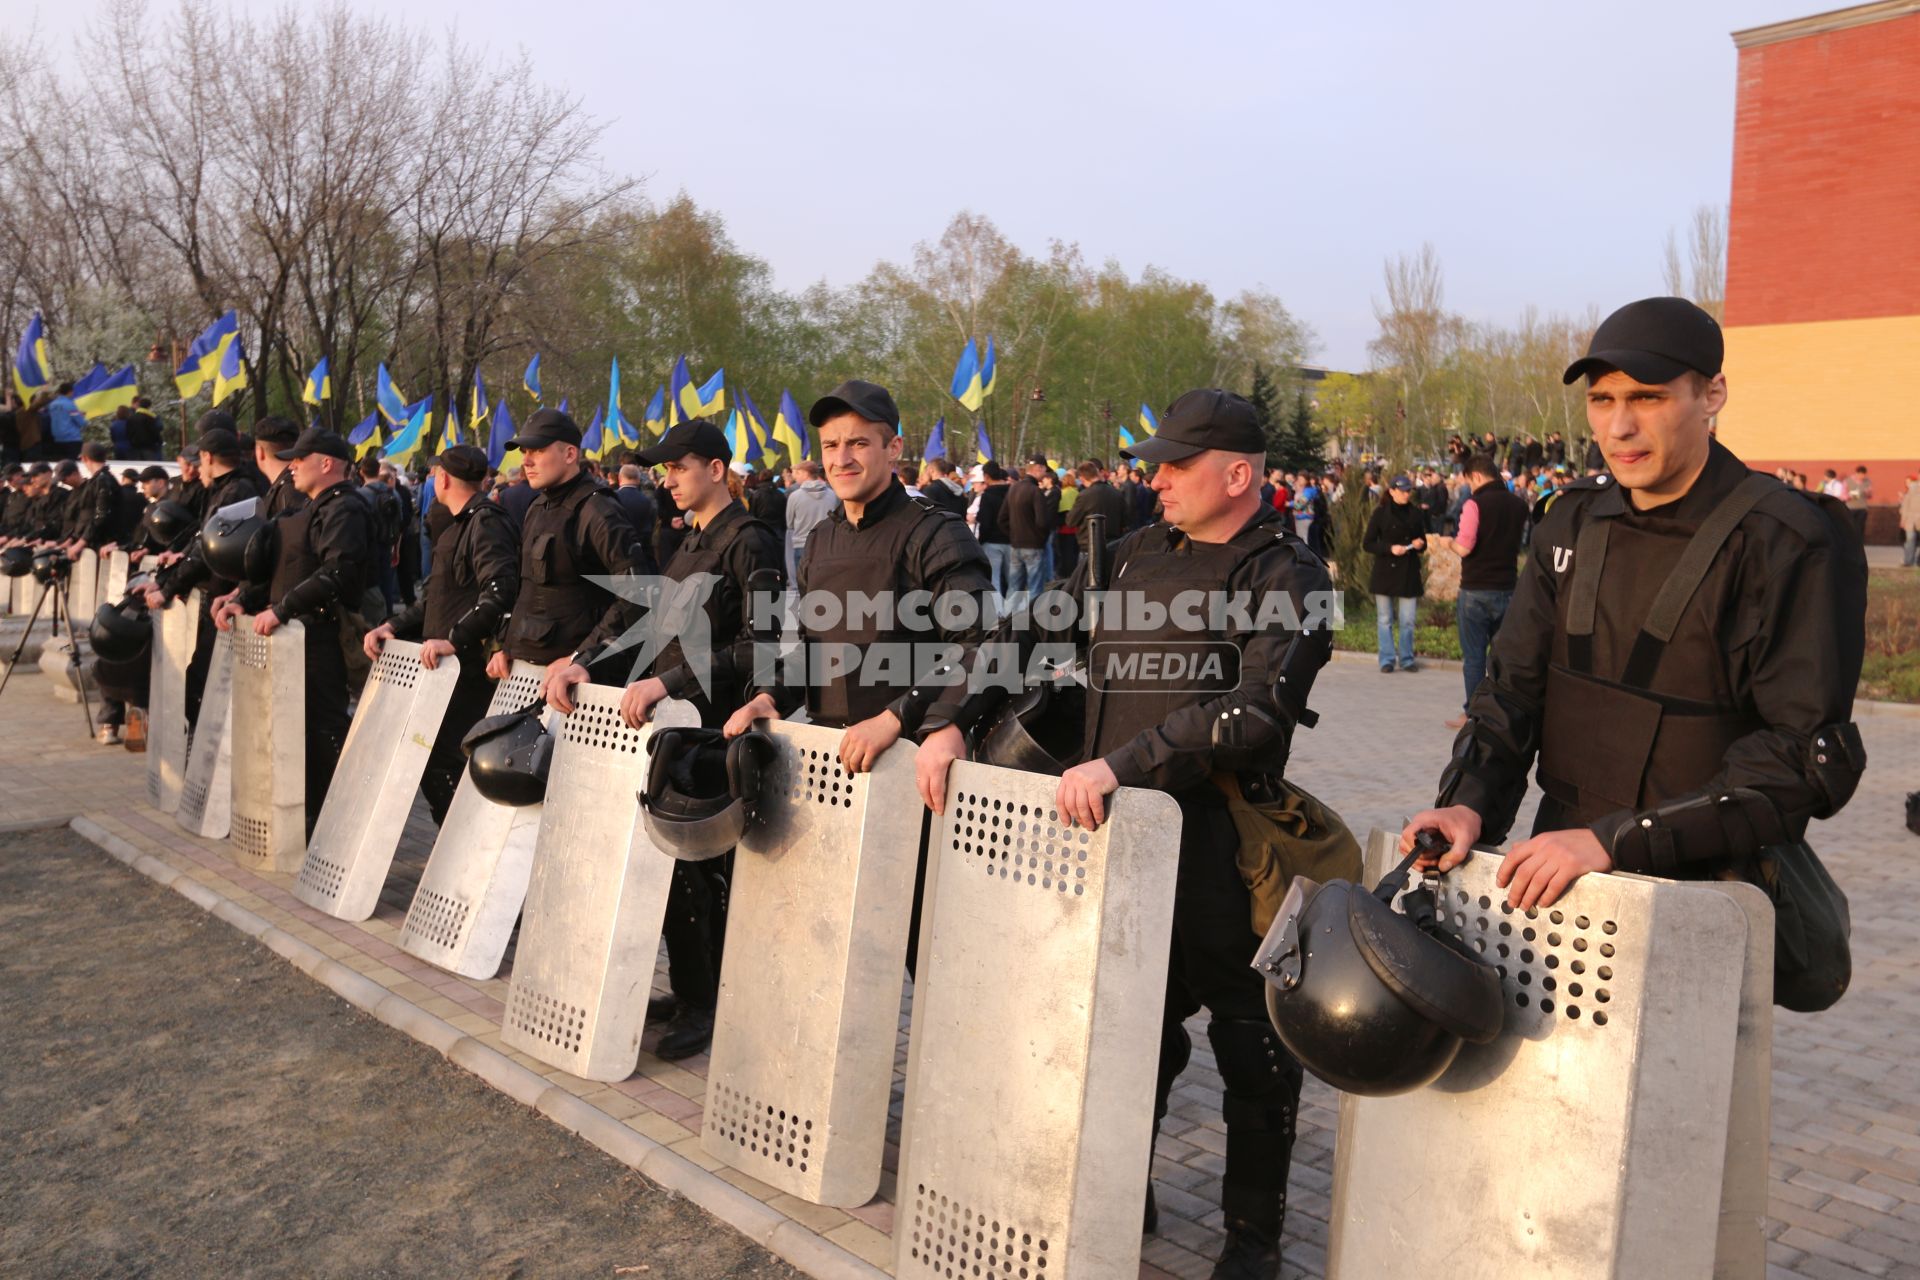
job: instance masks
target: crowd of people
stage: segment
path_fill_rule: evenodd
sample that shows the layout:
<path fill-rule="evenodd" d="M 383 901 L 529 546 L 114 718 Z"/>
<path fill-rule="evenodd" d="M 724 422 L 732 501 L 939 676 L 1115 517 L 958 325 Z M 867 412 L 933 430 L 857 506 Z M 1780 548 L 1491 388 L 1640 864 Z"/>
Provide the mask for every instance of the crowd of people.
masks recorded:
<path fill-rule="evenodd" d="M 0 464 L 78 459 L 88 418 L 73 398 L 74 384 L 64 381 L 24 400 L 12 386 L 0 391 Z M 117 461 L 160 461 L 164 455 L 163 431 L 149 398 L 139 395 L 128 405 L 117 406 L 108 421 L 110 456 Z"/>

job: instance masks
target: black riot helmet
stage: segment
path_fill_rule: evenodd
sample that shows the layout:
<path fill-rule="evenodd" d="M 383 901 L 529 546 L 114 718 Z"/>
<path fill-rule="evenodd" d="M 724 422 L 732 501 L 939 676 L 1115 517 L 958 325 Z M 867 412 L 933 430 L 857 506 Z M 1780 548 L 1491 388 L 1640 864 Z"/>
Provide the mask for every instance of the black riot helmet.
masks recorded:
<path fill-rule="evenodd" d="M 1423 849 L 1419 847 L 1371 893 L 1342 879 L 1320 884 L 1297 876 L 1254 960 L 1254 967 L 1266 981 L 1269 1018 L 1284 1044 L 1307 1070 L 1342 1091 L 1363 1096 L 1390 1096 L 1422 1087 L 1441 1077 L 1466 1043 L 1488 1044 L 1501 1032 L 1504 994 L 1498 972 L 1438 926 L 1432 890 L 1423 887 L 1405 895 L 1402 912 L 1390 906 Z"/>
<path fill-rule="evenodd" d="M 235 582 L 262 584 L 271 578 L 278 547 L 278 531 L 264 515 L 262 502 L 255 497 L 221 508 L 208 517 L 202 530 L 201 539 L 207 565 L 217 576 Z"/>
<path fill-rule="evenodd" d="M 1039 681 L 1008 700 L 981 736 L 974 753 L 975 760 L 998 766 L 1057 776 L 1079 760 L 1085 735 L 1085 688 L 1065 677 Z"/>
<path fill-rule="evenodd" d="M 21 545 L 6 548 L 0 551 L 0 573 L 9 578 L 18 578 L 27 576 L 32 570 L 34 555 L 33 548 Z"/>
<path fill-rule="evenodd" d="M 525 807 L 543 802 L 554 741 L 546 731 L 538 705 L 517 712 L 485 717 L 474 724 L 462 739 L 461 749 L 468 757 L 468 775 L 481 795 L 494 803 L 511 807 Z"/>
<path fill-rule="evenodd" d="M 72 565 L 71 557 L 62 549 L 55 547 L 38 550 L 34 553 L 31 564 L 33 577 L 45 586 L 70 576 Z"/>
<path fill-rule="evenodd" d="M 156 552 L 181 550 L 191 537 L 198 521 L 191 508 L 174 499 L 163 499 L 148 507 L 142 518 L 141 536 L 146 548 Z"/>
<path fill-rule="evenodd" d="M 646 788 L 640 795 L 647 832 L 659 849 L 680 860 L 697 861 L 720 857 L 735 847 L 760 814 L 763 780 L 775 760 L 777 749 L 770 735 L 755 729 L 728 741 L 718 729 L 670 728 L 654 731 L 649 740 L 650 761 Z"/>
<path fill-rule="evenodd" d="M 135 599 L 131 597 L 118 604 L 108 603 L 100 606 L 90 626 L 88 634 L 90 648 L 97 658 L 111 662 L 129 662 L 146 653 L 151 640 L 152 628 L 148 611 Z"/>

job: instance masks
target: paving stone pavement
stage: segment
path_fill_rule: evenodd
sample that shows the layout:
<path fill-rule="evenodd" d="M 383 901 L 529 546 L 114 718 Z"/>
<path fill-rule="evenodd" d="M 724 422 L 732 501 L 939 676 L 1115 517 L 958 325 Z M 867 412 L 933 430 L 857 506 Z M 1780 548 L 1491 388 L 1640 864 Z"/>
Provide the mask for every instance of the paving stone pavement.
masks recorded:
<path fill-rule="evenodd" d="M 1774 1059 L 1769 1276 L 1830 1280 L 1867 1276 L 1920 1280 L 1920 861 L 1920 841 L 1903 827 L 1903 792 L 1920 786 L 1920 709 L 1864 707 L 1859 720 L 1872 763 L 1849 809 L 1810 834 L 1853 903 L 1854 988 L 1836 1009 L 1820 1015 L 1777 1014 Z M 377 912 L 364 926 L 330 920 L 291 898 L 291 876 L 256 876 L 233 864 L 222 843 L 189 837 L 144 803 L 144 758 L 82 740 L 75 708 L 52 701 L 42 676 L 25 674 L 0 699 L 0 823 L 86 813 L 109 830 L 496 1049 L 509 969 L 485 983 L 455 978 L 405 955 L 394 944 L 434 833 L 419 804 Z M 1369 655 L 1348 655 L 1324 671 L 1314 699 L 1322 725 L 1298 736 L 1292 777 L 1341 811 L 1355 831 L 1391 827 L 1428 801 L 1452 736 L 1442 722 L 1457 710 L 1462 691 L 1457 665 L 1436 663 L 1416 673 L 1380 676 Z M 699 1148 L 706 1059 L 667 1064 L 644 1052 L 635 1077 L 611 1086 L 576 1079 L 511 1050 L 506 1055 L 880 1268 L 890 1265 L 892 1173 L 874 1202 L 850 1211 L 807 1205 L 720 1165 Z M 1153 1164 L 1162 1229 L 1144 1244 L 1142 1276 L 1206 1276 L 1220 1242 L 1219 1184 L 1224 1152 L 1218 1083 L 1200 1019 L 1196 1020 L 1194 1061 L 1177 1087 Z M 1319 1277 L 1325 1269 L 1336 1112 L 1334 1091 L 1309 1081 L 1291 1183 L 1286 1276 Z M 909 991 L 904 996 L 893 1113 L 897 1132 Z"/>

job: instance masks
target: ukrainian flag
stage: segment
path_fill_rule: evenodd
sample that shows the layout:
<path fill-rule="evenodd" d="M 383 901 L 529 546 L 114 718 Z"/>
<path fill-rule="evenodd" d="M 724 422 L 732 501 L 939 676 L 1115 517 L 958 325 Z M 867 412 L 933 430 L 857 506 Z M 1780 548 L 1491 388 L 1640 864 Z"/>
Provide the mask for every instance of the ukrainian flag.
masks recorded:
<path fill-rule="evenodd" d="M 785 453 L 789 462 L 803 455 L 793 452 L 799 442 L 780 439 L 769 428 L 757 405 L 743 387 L 736 392 L 739 403 L 738 409 L 742 419 L 761 448 L 770 451 L 776 448 Z"/>
<path fill-rule="evenodd" d="M 944 416 L 937 420 L 923 451 L 923 459 L 946 458 Z"/>
<path fill-rule="evenodd" d="M 405 427 L 389 441 L 384 451 L 384 459 L 398 466 L 410 460 L 423 446 L 432 407 L 432 397 L 429 396 L 412 407 L 412 413 Z"/>
<path fill-rule="evenodd" d="M 380 413 L 389 425 L 399 426 L 408 422 L 411 410 L 404 395 L 394 382 L 385 364 L 380 363 L 377 370 L 376 389 L 376 402 Z"/>
<path fill-rule="evenodd" d="M 22 402 L 30 400 L 33 395 L 52 385 L 51 363 L 42 315 L 36 311 L 27 327 L 18 348 L 14 365 L 14 381 Z"/>
<path fill-rule="evenodd" d="M 985 427 L 983 423 L 976 423 L 976 462 L 983 464 L 993 459 L 992 444 Z"/>
<path fill-rule="evenodd" d="M 102 363 L 96 362 L 92 370 L 75 384 L 73 398 L 78 409 L 88 418 L 100 418 L 110 414 L 120 407 L 130 407 L 138 393 L 138 380 L 135 368 L 130 363 L 111 375 Z"/>
<path fill-rule="evenodd" d="M 480 372 L 476 369 L 468 424 L 477 441 L 479 431 L 486 423 L 490 414 L 483 379 Z"/>
<path fill-rule="evenodd" d="M 1143 402 L 1140 407 L 1140 415 L 1138 423 L 1144 436 L 1151 437 L 1157 434 L 1159 424 L 1156 416 L 1148 404 Z M 1130 437 L 1126 443 L 1132 444 Z"/>
<path fill-rule="evenodd" d="M 981 395 L 983 399 L 993 394 L 997 374 L 995 345 L 994 338 L 989 334 L 981 361 Z"/>
<path fill-rule="evenodd" d="M 713 416 L 726 408 L 725 382 L 724 368 L 717 370 L 695 393 L 698 397 L 699 403 L 698 416 Z"/>
<path fill-rule="evenodd" d="M 783 390 L 772 430 L 772 437 L 787 453 L 789 461 L 799 461 L 810 456 L 812 445 L 806 419 L 788 390 Z"/>
<path fill-rule="evenodd" d="M 1134 436 L 1123 425 L 1117 428 L 1117 436 L 1120 447 L 1124 450 L 1132 448 L 1136 442 Z"/>
<path fill-rule="evenodd" d="M 217 406 L 233 393 L 249 386 L 243 346 L 236 332 L 222 343 L 221 355 L 213 385 L 212 404 Z"/>
<path fill-rule="evenodd" d="M 588 426 L 583 433 L 580 447 L 581 455 L 587 458 L 596 458 L 601 450 L 604 433 L 603 428 L 604 416 L 602 407 L 597 404 L 595 412 Z"/>
<path fill-rule="evenodd" d="M 644 414 L 644 423 L 649 432 L 656 438 L 663 435 L 668 425 L 668 413 L 666 388 L 663 384 L 658 387 Z"/>
<path fill-rule="evenodd" d="M 230 309 L 194 339 L 184 360 L 176 371 L 176 385 L 183 399 L 193 397 L 217 375 L 225 358 L 227 348 L 238 335 L 237 313 Z"/>
<path fill-rule="evenodd" d="M 670 376 L 669 397 L 672 425 L 698 415 L 699 404 L 685 356 L 678 357 Z"/>
<path fill-rule="evenodd" d="M 536 352 L 527 366 L 523 376 L 523 387 L 538 405 L 541 398 L 541 388 L 539 368 L 541 356 Z"/>
<path fill-rule="evenodd" d="M 736 408 L 729 416 L 723 432 L 732 448 L 732 462 L 751 465 L 758 460 L 762 451 L 762 442 L 750 421 Z"/>
<path fill-rule="evenodd" d="M 514 434 L 515 426 L 509 415 L 505 397 L 494 405 L 492 421 L 487 434 L 487 455 L 489 466 L 497 470 L 501 467 L 504 459 L 506 442 Z"/>
<path fill-rule="evenodd" d="M 432 452 L 437 452 L 453 445 L 464 443 L 461 438 L 458 419 L 455 413 L 450 409 L 444 417 L 442 430 L 440 434 L 438 447 Z"/>
<path fill-rule="evenodd" d="M 956 365 L 950 387 L 951 395 L 971 412 L 977 412 L 983 403 L 984 395 L 981 378 L 981 372 L 974 343 L 970 337 L 967 342 Z"/>
<path fill-rule="evenodd" d="M 347 437 L 348 444 L 353 447 L 355 459 L 365 458 L 369 451 L 380 445 L 379 414 L 377 411 L 370 414 L 350 431 Z"/>
<path fill-rule="evenodd" d="M 323 356 L 310 374 L 302 393 L 302 400 L 305 404 L 317 406 L 329 398 L 331 393 L 328 359 Z"/>

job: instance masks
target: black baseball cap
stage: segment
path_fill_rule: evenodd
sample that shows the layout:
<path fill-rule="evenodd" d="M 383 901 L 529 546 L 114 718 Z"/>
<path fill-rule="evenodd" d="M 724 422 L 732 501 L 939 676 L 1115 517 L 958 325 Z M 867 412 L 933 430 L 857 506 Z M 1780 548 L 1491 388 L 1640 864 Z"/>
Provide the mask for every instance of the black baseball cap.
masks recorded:
<path fill-rule="evenodd" d="M 1051 471 L 1052 465 L 1048 458 L 1042 453 L 1035 453 L 1028 456 L 1026 460 L 1029 465 L 1035 465 L 1047 468 Z"/>
<path fill-rule="evenodd" d="M 876 384 L 857 380 L 847 380 L 814 402 L 808 413 L 809 423 L 816 428 L 833 417 L 850 412 L 868 421 L 883 423 L 898 432 L 900 417 L 895 401 L 887 389 Z"/>
<path fill-rule="evenodd" d="M 710 460 L 730 461 L 733 451 L 723 431 L 708 419 L 694 418 L 671 426 L 657 445 L 636 454 L 640 461 L 649 466 L 659 465 L 679 459 L 689 454 Z"/>
<path fill-rule="evenodd" d="M 139 481 L 144 482 L 157 480 L 170 482 L 172 478 L 164 468 L 156 464 L 148 466 L 139 472 Z"/>
<path fill-rule="evenodd" d="M 432 460 L 431 465 L 443 469 L 452 477 L 469 482 L 478 482 L 485 478 L 489 469 L 486 453 L 474 445 L 456 444 L 446 448 Z"/>
<path fill-rule="evenodd" d="M 237 458 L 242 455 L 243 449 L 238 435 L 227 427 L 213 426 L 204 430 L 193 446 L 193 452 L 224 458 Z"/>
<path fill-rule="evenodd" d="M 255 443 L 270 443 L 284 447 L 296 442 L 301 431 L 296 423 L 285 417 L 274 415 L 263 418 L 254 424 L 252 435 Z"/>
<path fill-rule="evenodd" d="M 352 460 L 353 450 L 344 438 L 335 433 L 320 427 L 310 427 L 300 433 L 291 447 L 277 452 L 276 457 L 284 461 L 294 460 L 317 453 L 348 461 Z"/>
<path fill-rule="evenodd" d="M 556 443 L 580 445 L 583 433 L 570 416 L 555 408 L 543 408 L 531 415 L 504 447 L 511 449 L 541 449 Z"/>
<path fill-rule="evenodd" d="M 1389 487 L 1394 490 L 1407 491 L 1412 491 L 1415 487 L 1411 478 L 1403 473 L 1395 476 L 1391 479 Z"/>
<path fill-rule="evenodd" d="M 1266 441 L 1253 406 L 1242 396 L 1216 388 L 1204 388 L 1186 392 L 1166 410 L 1157 433 L 1120 451 L 1123 456 L 1155 464 L 1185 459 L 1210 449 L 1244 454 L 1265 453 Z"/>
<path fill-rule="evenodd" d="M 1720 325 L 1705 311 L 1685 298 L 1655 297 L 1629 303 L 1608 316 L 1594 333 L 1587 355 L 1567 366 L 1562 381 L 1569 385 L 1582 376 L 1597 377 L 1616 369 L 1648 385 L 1669 383 L 1691 370 L 1711 378 L 1721 372 L 1724 358 L 1724 341 Z"/>

